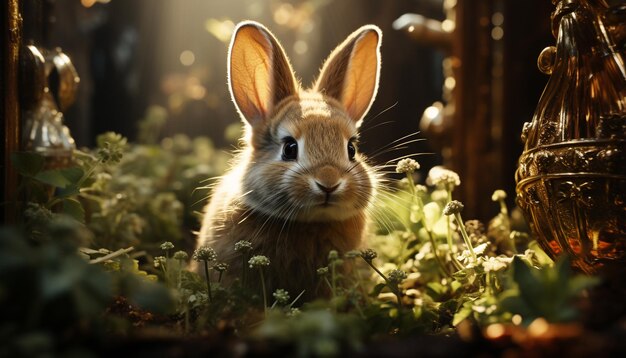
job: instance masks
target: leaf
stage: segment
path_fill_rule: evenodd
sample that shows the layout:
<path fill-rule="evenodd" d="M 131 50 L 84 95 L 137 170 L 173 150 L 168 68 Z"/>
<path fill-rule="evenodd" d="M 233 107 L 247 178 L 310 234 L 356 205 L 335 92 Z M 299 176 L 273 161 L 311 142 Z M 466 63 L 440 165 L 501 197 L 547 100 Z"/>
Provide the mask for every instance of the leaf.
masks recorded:
<path fill-rule="evenodd" d="M 69 198 L 62 201 L 63 205 L 63 213 L 67 214 L 79 222 L 84 223 L 85 213 L 84 209 L 82 205 L 78 200 Z"/>
<path fill-rule="evenodd" d="M 35 179 L 43 183 L 54 186 L 58 187 L 63 188 L 70 184 L 66 177 L 62 173 L 60 169 L 56 169 L 54 170 L 49 170 L 41 172 L 35 175 Z"/>
<path fill-rule="evenodd" d="M 72 184 L 77 184 L 81 180 L 84 175 L 84 173 L 83 169 L 77 166 L 73 167 L 71 167 L 62 169 L 61 171 L 63 176 Z"/>
<path fill-rule="evenodd" d="M 82 169 L 78 167 L 71 167 L 69 168 L 57 169 L 40 172 L 34 177 L 41 182 L 54 186 L 61 188 L 65 188 L 70 185 L 76 185 L 80 180 L 83 177 L 84 173 Z"/>
<path fill-rule="evenodd" d="M 441 296 L 445 294 L 446 290 L 445 286 L 438 282 L 431 282 L 426 285 L 428 294 L 432 297 L 436 299 L 440 298 Z"/>
<path fill-rule="evenodd" d="M 456 280 L 453 280 L 450 285 L 452 293 L 455 293 L 458 289 L 462 287 L 462 283 Z"/>
<path fill-rule="evenodd" d="M 597 277 L 590 277 L 582 275 L 578 275 L 569 280 L 569 285 L 568 290 L 572 295 L 576 295 L 585 289 L 592 287 L 600 283 L 600 279 Z"/>
<path fill-rule="evenodd" d="M 138 278 L 134 278 L 127 277 L 127 287 L 131 289 L 127 294 L 129 300 L 141 308 L 153 312 L 165 314 L 171 311 L 174 305 L 174 301 L 168 289 L 163 285 L 158 283 L 147 281 Z"/>
<path fill-rule="evenodd" d="M 60 198 L 64 198 L 77 195 L 81 193 L 80 192 L 79 188 L 75 185 L 74 184 L 70 184 L 64 188 L 59 188 L 56 192 L 56 196 Z"/>
<path fill-rule="evenodd" d="M 445 216 L 438 219 L 434 224 L 433 228 L 432 229 L 433 233 L 438 237 L 446 237 L 448 229 L 448 224 L 446 218 Z"/>
<path fill-rule="evenodd" d="M 420 221 L 422 213 L 420 211 L 419 213 L 418 206 L 416 205 L 411 205 L 410 216 L 409 218 L 412 223 L 417 223 Z"/>
<path fill-rule="evenodd" d="M 11 154 L 11 159 L 12 163 L 21 175 L 29 177 L 33 177 L 42 170 L 45 162 L 45 158 L 42 155 L 31 152 L 15 152 Z"/>
<path fill-rule="evenodd" d="M 424 217 L 426 224 L 427 227 L 432 230 L 435 224 L 439 219 L 441 215 L 441 209 L 439 205 L 435 202 L 430 202 L 424 206 L 423 213 L 424 211 Z"/>
<path fill-rule="evenodd" d="M 464 303 L 458 312 L 455 313 L 453 318 L 452 325 L 456 327 L 458 324 L 467 318 L 471 315 L 473 311 L 472 308 L 472 303 L 473 302 L 469 301 L 465 303 Z"/>
<path fill-rule="evenodd" d="M 370 294 L 371 296 L 375 297 L 379 295 L 386 285 L 385 283 L 380 283 L 376 285 Z"/>
<path fill-rule="evenodd" d="M 540 266 L 550 266 L 554 264 L 554 262 L 545 252 L 541 247 L 536 240 L 532 241 L 528 243 L 528 248 L 534 251 L 535 253 L 535 257 L 537 260 Z"/>
<path fill-rule="evenodd" d="M 528 324 L 541 315 L 540 315 L 528 306 L 524 300 L 519 296 L 519 291 L 516 289 L 511 289 L 506 291 L 505 291 L 498 296 L 498 300 L 499 304 L 501 310 L 508 312 L 512 314 L 518 314 L 523 317 L 524 323 Z"/>
<path fill-rule="evenodd" d="M 529 304 L 535 307 L 542 305 L 538 302 L 544 297 L 543 286 L 541 282 L 533 273 L 531 268 L 518 257 L 516 256 L 513 261 L 513 277 L 515 281 L 519 286 L 520 296 Z"/>

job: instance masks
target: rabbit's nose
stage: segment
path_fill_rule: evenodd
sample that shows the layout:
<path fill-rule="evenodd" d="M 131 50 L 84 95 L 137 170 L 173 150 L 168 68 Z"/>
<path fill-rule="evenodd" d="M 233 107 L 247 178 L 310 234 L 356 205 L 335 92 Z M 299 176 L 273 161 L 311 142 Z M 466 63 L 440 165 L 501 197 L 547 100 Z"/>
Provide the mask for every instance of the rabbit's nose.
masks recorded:
<path fill-rule="evenodd" d="M 317 187 L 324 192 L 328 194 L 329 194 L 335 191 L 340 185 L 340 183 L 336 184 L 335 186 L 329 187 L 323 185 L 318 182 L 316 182 Z"/>

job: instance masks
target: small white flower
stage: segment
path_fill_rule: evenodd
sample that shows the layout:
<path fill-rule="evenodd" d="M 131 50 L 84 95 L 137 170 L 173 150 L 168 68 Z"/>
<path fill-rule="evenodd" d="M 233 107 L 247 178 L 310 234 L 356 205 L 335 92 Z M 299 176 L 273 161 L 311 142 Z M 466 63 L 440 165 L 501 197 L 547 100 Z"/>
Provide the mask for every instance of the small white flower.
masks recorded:
<path fill-rule="evenodd" d="M 173 258 L 180 261 L 184 261 L 188 259 L 189 255 L 186 252 L 182 251 L 176 251 L 178 252 L 174 253 Z"/>
<path fill-rule="evenodd" d="M 503 190 L 495 190 L 491 197 L 492 201 L 497 202 L 495 201 L 505 200 L 507 196 L 506 192 Z"/>
<path fill-rule="evenodd" d="M 368 262 L 370 262 L 377 257 L 377 252 L 371 249 L 366 249 L 361 251 L 361 255 L 364 260 Z"/>
<path fill-rule="evenodd" d="M 229 267 L 229 264 L 227 263 L 226 263 L 223 262 L 215 264 L 212 268 L 216 271 L 221 273 L 227 271 Z"/>
<path fill-rule="evenodd" d="M 237 242 L 236 242 L 234 246 L 234 250 L 238 252 L 240 251 L 243 252 L 247 252 L 251 250 L 252 249 L 252 245 L 251 242 L 245 240 L 241 240 Z"/>
<path fill-rule="evenodd" d="M 393 269 L 388 275 L 388 279 L 391 283 L 398 284 L 407 278 L 407 273 L 403 271 L 398 269 Z"/>
<path fill-rule="evenodd" d="M 453 171 L 444 168 L 440 166 L 437 166 L 432 168 L 429 172 L 426 182 L 428 185 L 447 188 L 452 189 L 456 186 L 460 185 L 461 181 L 459 175 Z"/>
<path fill-rule="evenodd" d="M 260 255 L 256 255 L 251 258 L 248 262 L 250 268 L 259 268 L 263 266 L 268 266 L 270 265 L 270 261 L 266 256 Z"/>
<path fill-rule="evenodd" d="M 420 167 L 419 163 L 416 161 L 412 159 L 408 158 L 400 160 L 397 164 L 396 169 L 397 174 L 398 173 L 411 173 L 419 169 Z"/>
<path fill-rule="evenodd" d="M 534 259 L 536 258 L 536 254 L 534 250 L 530 249 L 528 249 L 523 253 L 525 254 L 520 254 L 516 255 L 516 256 L 525 261 L 529 263 L 529 264 L 533 264 Z"/>
<path fill-rule="evenodd" d="M 158 257 L 154 257 L 154 267 L 157 268 L 161 267 L 162 266 L 166 263 L 166 257 L 162 256 L 156 256 Z"/>
<path fill-rule="evenodd" d="M 443 210 L 443 214 L 447 216 L 458 214 L 463 210 L 464 206 L 461 202 L 456 200 L 452 200 L 451 202 L 447 203 Z"/>
<path fill-rule="evenodd" d="M 507 264 L 501 260 L 495 257 L 489 257 L 486 261 L 482 262 L 482 265 L 486 273 L 487 272 L 494 272 L 499 271 L 506 268 Z"/>
<path fill-rule="evenodd" d="M 289 294 L 286 290 L 282 289 L 277 289 L 273 294 L 273 296 L 279 305 L 284 305 L 288 303 L 290 298 Z"/>
<path fill-rule="evenodd" d="M 458 256 L 457 257 L 458 261 L 459 261 L 465 264 L 473 263 L 473 258 L 471 252 L 468 250 L 463 250 L 463 252 Z M 489 243 L 484 243 L 475 247 L 473 251 L 477 256 L 482 255 L 483 255 L 487 248 Z M 482 257 L 479 257 L 479 261 L 481 261 Z"/>
<path fill-rule="evenodd" d="M 339 255 L 337 251 L 335 250 L 331 250 L 328 255 L 328 260 L 330 261 L 334 261 L 339 259 Z"/>
<path fill-rule="evenodd" d="M 207 245 L 205 245 L 200 247 L 195 250 L 192 256 L 193 260 L 198 261 L 205 261 L 209 262 L 214 261 L 217 259 L 217 255 L 214 249 Z"/>
<path fill-rule="evenodd" d="M 418 195 L 423 196 L 425 196 L 428 192 L 428 190 L 426 186 L 417 184 L 415 187 L 415 191 Z"/>

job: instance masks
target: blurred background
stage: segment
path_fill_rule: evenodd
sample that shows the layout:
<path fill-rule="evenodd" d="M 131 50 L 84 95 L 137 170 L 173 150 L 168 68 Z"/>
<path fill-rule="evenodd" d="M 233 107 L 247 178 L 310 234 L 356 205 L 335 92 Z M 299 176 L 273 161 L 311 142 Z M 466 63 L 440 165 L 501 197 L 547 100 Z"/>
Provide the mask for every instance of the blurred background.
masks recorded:
<path fill-rule="evenodd" d="M 443 164 L 458 172 L 463 182 L 457 196 L 466 203 L 467 217 L 489 218 L 499 210 L 489 199 L 494 189 L 505 188 L 513 205 L 514 171 L 522 148 L 519 136 L 523 123 L 530 120 L 547 78 L 536 69 L 536 57 L 542 49 L 554 43 L 550 30 L 550 16 L 553 6 L 549 0 L 508 1 L 504 0 L 270 0 L 266 1 L 244 0 L 215 1 L 197 0 L 26 0 L 20 2 L 23 19 L 22 42 L 46 49 L 60 48 L 71 60 L 81 80 L 74 104 L 63 109 L 66 122 L 78 146 L 93 146 L 97 134 L 115 130 L 135 141 L 141 119 L 156 115 L 165 119 L 159 137 L 182 133 L 192 136 L 210 136 L 217 146 L 229 147 L 240 126 L 240 120 L 230 99 L 226 79 L 227 48 L 235 23 L 250 18 L 265 24 L 282 43 L 297 74 L 305 85 L 312 83 L 323 61 L 333 48 L 358 27 L 372 22 L 383 30 L 381 86 L 377 98 L 362 127 L 362 151 L 370 155 L 397 139 L 421 131 L 418 137 L 427 140 L 408 144 L 401 150 L 375 155 L 374 162 L 378 164 L 412 153 L 432 153 L 415 157 L 422 165 L 422 178 L 432 166 Z"/>

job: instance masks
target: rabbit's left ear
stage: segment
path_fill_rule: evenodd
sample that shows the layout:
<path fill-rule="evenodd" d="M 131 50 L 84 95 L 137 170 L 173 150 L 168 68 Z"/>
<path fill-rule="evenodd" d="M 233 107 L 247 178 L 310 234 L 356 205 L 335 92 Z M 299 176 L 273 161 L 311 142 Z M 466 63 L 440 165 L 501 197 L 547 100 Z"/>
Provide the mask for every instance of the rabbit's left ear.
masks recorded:
<path fill-rule="evenodd" d="M 380 29 L 374 25 L 366 25 L 354 32 L 341 44 L 334 50 L 326 61 L 314 86 L 314 90 L 318 91 L 336 99 L 343 104 L 349 116 L 359 125 L 373 103 L 378 87 L 380 72 L 380 47 L 382 36 Z"/>

